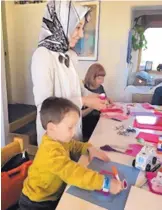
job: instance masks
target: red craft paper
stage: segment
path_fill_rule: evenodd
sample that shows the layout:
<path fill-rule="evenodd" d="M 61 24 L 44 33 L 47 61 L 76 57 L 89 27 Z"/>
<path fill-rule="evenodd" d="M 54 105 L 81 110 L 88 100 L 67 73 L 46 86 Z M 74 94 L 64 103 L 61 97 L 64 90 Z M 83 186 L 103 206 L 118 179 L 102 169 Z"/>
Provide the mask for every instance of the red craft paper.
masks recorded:
<path fill-rule="evenodd" d="M 142 107 L 149 110 L 154 110 L 155 108 L 148 103 L 144 103 L 143 102 Z"/>
<path fill-rule="evenodd" d="M 110 112 L 123 113 L 123 110 L 120 108 L 107 108 L 100 111 L 103 113 Z"/>
<path fill-rule="evenodd" d="M 159 135 L 155 134 L 146 133 L 144 132 L 140 132 L 136 138 L 138 139 L 141 138 L 148 142 L 149 142 L 157 144 L 159 140 Z"/>
<path fill-rule="evenodd" d="M 136 157 L 136 156 L 141 150 L 143 146 L 138 144 L 129 144 L 129 148 L 131 149 L 127 149 L 125 152 L 125 154 L 135 157 Z"/>
<path fill-rule="evenodd" d="M 152 121 L 149 125 L 149 121 L 147 121 L 147 115 L 146 118 L 146 123 L 140 123 L 137 121 L 137 117 L 134 121 L 133 127 L 136 127 L 142 129 L 158 130 L 162 131 L 162 117 L 157 116 L 157 118 L 155 115 L 155 122 L 156 123 L 152 124 L 151 125 Z M 143 118 L 145 117 L 144 115 Z"/>

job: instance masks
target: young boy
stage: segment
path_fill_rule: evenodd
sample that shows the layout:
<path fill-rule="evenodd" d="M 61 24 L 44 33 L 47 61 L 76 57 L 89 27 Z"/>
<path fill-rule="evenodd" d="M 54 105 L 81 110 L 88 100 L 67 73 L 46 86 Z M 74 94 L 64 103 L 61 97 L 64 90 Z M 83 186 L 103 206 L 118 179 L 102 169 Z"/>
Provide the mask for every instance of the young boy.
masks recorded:
<path fill-rule="evenodd" d="M 122 184 L 116 180 L 105 177 L 97 172 L 90 170 L 71 160 L 70 154 L 89 154 L 90 158 L 96 157 L 108 162 L 108 157 L 101 151 L 96 149 L 90 144 L 72 140 L 75 132 L 75 128 L 80 116 L 80 112 L 79 108 L 67 99 L 50 97 L 43 102 L 40 113 L 42 125 L 46 131 L 46 134 L 42 137 L 42 142 L 39 148 L 32 165 L 29 169 L 28 176 L 24 182 L 24 185 L 19 204 L 20 204 L 20 210 L 55 209 L 60 198 L 65 188 L 66 184 L 73 185 L 86 190 L 98 190 L 105 189 L 110 191 L 111 193 L 116 194 L 122 190 Z"/>

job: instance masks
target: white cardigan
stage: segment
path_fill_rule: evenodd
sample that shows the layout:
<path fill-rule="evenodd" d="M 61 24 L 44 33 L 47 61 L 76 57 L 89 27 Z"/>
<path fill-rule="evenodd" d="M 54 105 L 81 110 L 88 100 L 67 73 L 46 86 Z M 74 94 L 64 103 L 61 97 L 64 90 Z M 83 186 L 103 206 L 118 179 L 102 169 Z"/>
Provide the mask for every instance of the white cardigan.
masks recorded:
<path fill-rule="evenodd" d="M 40 114 L 39 114 L 41 107 L 43 101 L 50 96 L 54 96 L 67 98 L 74 102 L 81 110 L 82 105 L 81 94 L 85 95 L 89 93 L 87 93 L 82 86 L 83 90 L 81 91 L 80 81 L 76 71 L 74 67 L 74 62 L 71 58 L 72 55 L 70 51 L 68 53 L 70 57 L 70 67 L 68 68 L 63 64 L 60 63 L 58 59 L 59 53 L 50 51 L 44 47 L 39 47 L 34 53 L 32 59 L 31 69 L 33 85 L 33 91 L 35 103 L 37 107 L 37 139 L 38 145 L 40 144 L 42 137 L 45 132 L 41 124 L 40 119 Z M 81 118 L 77 127 L 76 138 L 82 140 Z"/>

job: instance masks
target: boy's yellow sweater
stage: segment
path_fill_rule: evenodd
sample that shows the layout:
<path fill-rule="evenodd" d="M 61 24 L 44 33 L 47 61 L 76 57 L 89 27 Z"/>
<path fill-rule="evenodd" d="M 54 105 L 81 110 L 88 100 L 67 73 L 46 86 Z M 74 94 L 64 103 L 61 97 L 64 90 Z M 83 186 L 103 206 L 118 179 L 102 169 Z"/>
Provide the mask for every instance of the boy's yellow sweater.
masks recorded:
<path fill-rule="evenodd" d="M 75 162 L 70 159 L 70 153 L 77 154 L 77 153 L 86 154 L 87 152 L 87 148 L 91 146 L 89 143 L 84 143 L 77 141 L 73 140 L 68 143 L 63 143 L 59 141 L 55 141 L 50 138 L 46 135 L 44 135 L 41 144 L 33 162 L 33 163 L 29 169 L 28 176 L 24 182 L 23 193 L 25 195 L 31 200 L 37 202 L 45 201 L 50 200 L 57 200 L 61 195 L 65 187 L 65 183 L 79 187 L 88 190 L 98 190 L 102 189 L 103 182 L 104 176 L 96 172 L 86 168 Z"/>

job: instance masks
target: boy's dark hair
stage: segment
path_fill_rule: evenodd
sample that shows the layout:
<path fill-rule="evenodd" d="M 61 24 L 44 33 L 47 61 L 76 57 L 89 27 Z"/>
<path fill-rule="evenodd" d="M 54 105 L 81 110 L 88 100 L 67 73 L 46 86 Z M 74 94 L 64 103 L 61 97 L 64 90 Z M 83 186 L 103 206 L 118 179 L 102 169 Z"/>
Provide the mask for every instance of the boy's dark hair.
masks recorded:
<path fill-rule="evenodd" d="M 47 129 L 47 124 L 50 122 L 57 124 L 61 122 L 64 117 L 68 112 L 73 111 L 77 112 L 80 117 L 80 109 L 73 103 L 69 100 L 64 98 L 52 97 L 50 97 L 43 101 L 40 112 L 40 116 L 42 125 L 45 130 Z"/>

